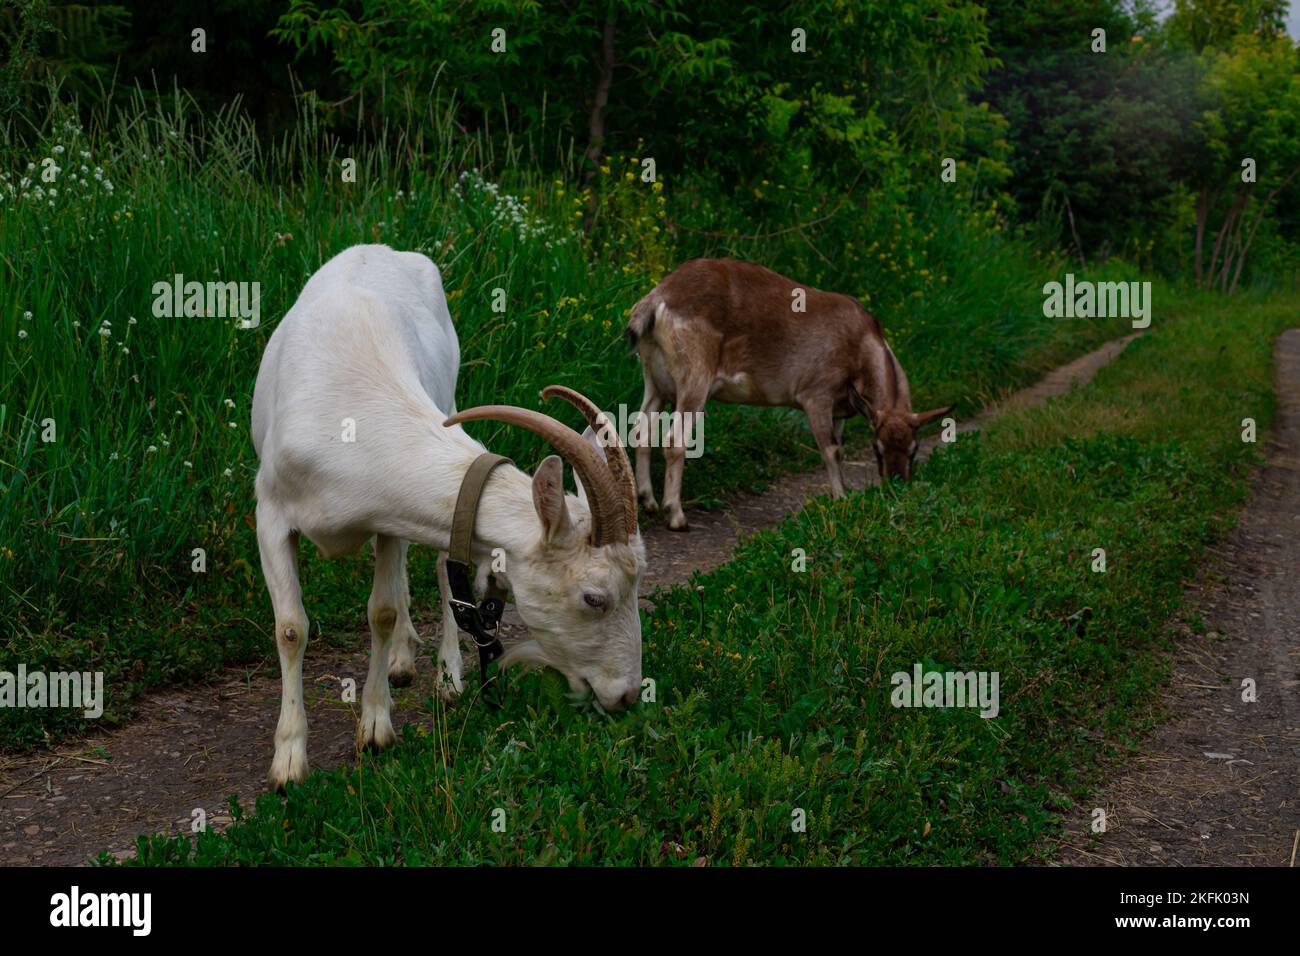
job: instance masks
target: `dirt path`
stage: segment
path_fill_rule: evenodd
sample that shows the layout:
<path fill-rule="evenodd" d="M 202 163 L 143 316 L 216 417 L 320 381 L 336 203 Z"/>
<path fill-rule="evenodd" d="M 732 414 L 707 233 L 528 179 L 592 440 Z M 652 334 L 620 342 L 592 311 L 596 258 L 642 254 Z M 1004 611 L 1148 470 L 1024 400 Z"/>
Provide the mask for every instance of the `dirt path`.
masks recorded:
<path fill-rule="evenodd" d="M 1064 865 L 1296 865 L 1300 830 L 1300 328 L 1281 335 L 1276 348 L 1278 419 L 1268 450 L 1268 464 L 1255 478 L 1252 497 L 1235 529 L 1185 593 L 1184 605 L 1200 614 L 1206 626 L 1203 635 L 1181 628 L 1173 682 L 1160 707 L 1175 716 L 1145 741 L 1069 827 L 1058 856 Z M 1106 810 L 1106 833 L 1093 835 L 1089 823 L 1093 807 Z M 1255 682 L 1257 702 L 1243 701 L 1245 679 Z"/>
<path fill-rule="evenodd" d="M 227 669 L 208 685 L 173 689 L 147 696 L 128 726 L 65 744 L 51 752 L 0 758 L 0 865 L 68 865 L 82 863 L 106 847 L 121 857 L 131 853 L 137 833 L 189 832 L 193 812 L 201 807 L 214 829 L 228 824 L 227 797 L 234 793 L 246 807 L 263 791 L 279 703 L 279 670 L 273 655 L 254 667 Z M 782 477 L 764 493 L 739 495 L 719 511 L 687 511 L 692 531 L 675 534 L 656 521 L 643 529 L 649 568 L 642 592 L 688 579 L 691 573 L 726 562 L 741 537 L 775 524 L 825 488 L 825 471 L 821 469 Z M 319 645 L 309 647 L 304 668 L 304 687 L 311 731 L 310 756 L 314 768 L 331 768 L 355 759 L 353 740 L 358 705 L 341 703 L 340 680 L 349 677 L 364 684 L 370 640 L 359 632 L 354 654 Z M 1063 367 L 960 426 L 960 430 L 972 430 L 1007 408 L 1043 402 L 1089 380 L 1127 345 L 1132 336 L 1109 344 Z M 434 679 L 430 653 L 419 656 L 419 675 L 414 687 L 394 691 L 394 726 L 427 718 L 418 705 L 429 693 Z M 876 477 L 874 463 L 846 462 L 845 484 L 857 489 Z M 506 640 L 522 638 L 523 626 L 510 611 L 502 625 Z M 937 441 L 929 438 L 917 455 L 927 458 Z M 432 636 L 427 624 L 421 636 Z"/>

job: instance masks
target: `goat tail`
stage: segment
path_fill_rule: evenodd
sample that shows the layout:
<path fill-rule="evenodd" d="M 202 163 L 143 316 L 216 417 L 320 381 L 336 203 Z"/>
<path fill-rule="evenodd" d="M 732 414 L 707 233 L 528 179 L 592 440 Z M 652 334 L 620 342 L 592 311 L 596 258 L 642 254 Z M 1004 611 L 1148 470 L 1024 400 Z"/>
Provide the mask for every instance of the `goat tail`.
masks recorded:
<path fill-rule="evenodd" d="M 652 292 L 643 298 L 632 307 L 629 322 L 624 333 L 624 338 L 627 343 L 629 350 L 636 350 L 641 340 L 652 331 L 655 323 L 657 300 Z"/>

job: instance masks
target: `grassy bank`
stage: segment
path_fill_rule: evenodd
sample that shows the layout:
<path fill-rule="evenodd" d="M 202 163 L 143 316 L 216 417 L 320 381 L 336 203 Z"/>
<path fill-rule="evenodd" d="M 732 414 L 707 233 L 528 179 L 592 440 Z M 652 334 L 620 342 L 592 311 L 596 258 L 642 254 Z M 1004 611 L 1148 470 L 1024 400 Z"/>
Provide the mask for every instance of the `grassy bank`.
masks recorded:
<path fill-rule="evenodd" d="M 619 341 L 627 310 L 665 271 L 692 255 L 732 254 L 762 262 L 813 284 L 859 294 L 877 311 L 912 380 L 917 403 L 957 402 L 964 411 L 1123 328 L 1123 322 L 1063 322 L 1042 317 L 1040 286 L 1064 270 L 1007 233 L 997 209 L 947 191 L 920 192 L 912 208 L 875 204 L 869 190 L 842 203 L 805 177 L 742 203 L 686 171 L 662 170 L 657 183 L 642 183 L 636 156 L 611 156 L 591 182 L 542 172 L 524 143 L 502 154 L 433 113 L 411 118 L 412 135 L 345 152 L 307 116 L 285 140 L 262 143 L 237 112 L 203 116 L 180 95 L 163 106 L 108 113 L 84 126 L 72 109 L 51 116 L 35 147 L 0 128 L 0 521 L 0 668 L 105 671 L 106 724 L 122 719 L 143 688 L 205 676 L 221 665 L 267 655 L 270 618 L 252 532 L 254 457 L 248 431 L 252 386 L 265 342 L 309 275 L 326 259 L 355 242 L 377 242 L 424 251 L 440 265 L 461 342 L 460 406 L 502 401 L 536 408 L 540 388 L 553 381 L 576 385 L 607 407 L 640 405 L 640 369 Z M 691 469 L 686 494 L 702 504 L 819 460 L 798 413 L 722 407 L 712 410 L 707 464 Z M 320 639 L 353 643 L 364 620 L 367 557 L 326 564 L 305 548 L 306 601 Z M 154 317 L 154 283 L 190 279 L 260 283 L 260 326 L 246 330 L 230 317 Z M 85 727 L 77 710 L 0 711 L 0 746 L 25 747 Z M 519 429 L 487 426 L 476 433 L 527 469 L 546 452 Z M 430 555 L 415 553 L 412 568 L 417 613 L 427 620 L 434 603 Z M 191 570 L 197 548 L 206 552 L 206 573 Z M 344 160 L 356 160 L 356 181 L 344 180 Z M 504 291 L 505 313 L 492 310 L 497 289 Z M 866 426 L 856 422 L 848 435 L 860 442 Z"/>
<path fill-rule="evenodd" d="M 909 487 L 871 490 L 837 503 L 817 500 L 798 516 L 744 544 L 732 562 L 662 595 L 645 619 L 645 674 L 656 682 L 657 700 L 615 719 L 570 710 L 553 675 L 517 677 L 501 714 L 467 706 L 434 715 L 428 730 L 410 730 L 392 753 L 313 777 L 283 800 L 266 794 L 224 834 L 141 840 L 139 862 L 419 864 L 639 863 L 1007 863 L 1025 859 L 1059 814 L 1087 812 L 1072 805 L 1099 754 L 1140 727 L 1162 679 L 1163 630 L 1203 544 L 1225 531 L 1260 448 L 1241 441 L 1241 420 L 1251 416 L 1265 429 L 1272 418 L 1271 339 L 1295 319 L 1293 302 L 1244 303 L 1197 299 L 1168 304 L 1145 335 L 1087 388 L 1039 409 L 1012 413 L 936 456 Z M 1000 674 L 999 715 L 986 720 L 973 710 L 891 707 L 891 674 L 927 668 Z M 806 571 L 792 570 L 795 548 L 807 551 Z M 1093 571 L 1095 548 L 1106 550 L 1106 572 Z M 806 832 L 791 828 L 802 810 Z"/>

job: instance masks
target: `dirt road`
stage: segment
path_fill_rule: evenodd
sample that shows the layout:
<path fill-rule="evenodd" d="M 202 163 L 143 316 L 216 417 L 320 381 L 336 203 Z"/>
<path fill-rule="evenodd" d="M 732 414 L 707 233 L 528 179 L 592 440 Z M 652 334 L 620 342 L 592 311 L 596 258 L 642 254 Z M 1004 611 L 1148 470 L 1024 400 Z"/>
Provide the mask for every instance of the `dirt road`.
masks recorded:
<path fill-rule="evenodd" d="M 1251 501 L 1241 513 L 1239 523 L 1187 591 L 1184 606 L 1199 613 L 1206 626 L 1202 635 L 1183 628 L 1175 661 L 1175 676 L 1161 707 L 1173 718 L 1159 727 L 1125 765 L 1112 769 L 1112 778 L 1070 825 L 1058 856 L 1064 865 L 1295 865 L 1300 837 L 1300 328 L 1279 336 L 1276 352 L 1277 422 L 1267 451 L 1268 464 L 1255 478 Z M 1092 808 L 1106 810 L 1106 831 L 1091 833 Z M 1253 681 L 1256 700 L 1247 702 L 1245 681 Z"/>

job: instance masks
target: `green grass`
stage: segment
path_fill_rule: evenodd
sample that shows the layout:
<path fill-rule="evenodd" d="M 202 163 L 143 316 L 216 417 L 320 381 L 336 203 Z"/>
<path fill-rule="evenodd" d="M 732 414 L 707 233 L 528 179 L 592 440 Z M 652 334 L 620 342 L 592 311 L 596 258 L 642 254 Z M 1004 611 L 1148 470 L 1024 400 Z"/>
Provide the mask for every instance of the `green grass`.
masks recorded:
<path fill-rule="evenodd" d="M 84 128 L 73 110 L 56 111 L 31 138 L 0 128 L 0 630 L 0 666 L 105 671 L 107 725 L 124 720 L 140 692 L 152 686 L 202 678 L 224 664 L 252 661 L 270 653 L 270 618 L 252 529 L 254 457 L 248 433 L 252 388 L 264 343 L 310 273 L 349 244 L 377 241 L 426 252 L 440 265 L 462 345 L 459 406 L 498 401 L 538 407 L 540 388 L 553 381 L 577 386 L 607 407 L 641 401 L 640 369 L 619 340 L 628 308 L 669 268 L 695 254 L 733 254 L 759 261 L 816 285 L 860 294 L 876 309 L 911 378 L 917 405 L 958 402 L 963 412 L 1124 328 L 1121 322 L 1062 323 L 1041 316 L 1041 284 L 1064 270 L 1007 234 L 997 214 L 950 198 L 922 200 L 915 210 L 849 203 L 842 214 L 808 230 L 755 240 L 704 238 L 685 229 L 758 236 L 825 213 L 825 188 L 806 181 L 757 206 L 742 206 L 700 180 L 663 169 L 661 189 L 627 177 L 636 157 L 618 157 L 586 188 L 528 166 L 523 147 L 494 154 L 492 144 L 462 134 L 435 108 L 385 143 L 345 151 L 306 114 L 293 136 L 263 143 L 237 111 L 204 117 L 179 94 L 172 102 L 95 116 Z M 687 477 L 686 497 L 707 507 L 738 488 L 758 489 L 781 471 L 819 463 L 805 425 L 797 412 L 711 407 L 708 455 Z M 364 620 L 367 557 L 324 563 L 307 547 L 302 571 L 316 639 L 353 645 Z M 226 318 L 154 318 L 152 285 L 177 273 L 189 279 L 260 282 L 262 325 L 245 331 Z M 0 746 L 24 748 L 86 728 L 78 710 L 0 711 Z M 488 424 L 475 434 L 528 469 L 546 452 L 522 430 Z M 411 566 L 416 613 L 427 623 L 434 606 L 431 556 L 417 551 Z M 38 181 L 45 157 L 64 168 L 56 185 Z M 193 549 L 206 550 L 208 573 L 191 573 Z M 357 160 L 356 183 L 342 181 L 342 159 Z M 492 312 L 492 289 L 506 290 L 506 313 Z M 590 203 L 596 214 L 588 234 L 576 214 Z M 861 443 L 867 428 L 855 422 L 848 437 Z M 41 440 L 49 420 L 56 440 Z"/>
<path fill-rule="evenodd" d="M 466 705 L 445 713 L 426 700 L 427 718 L 388 753 L 292 786 L 286 800 L 266 793 L 224 834 L 140 839 L 139 864 L 690 864 L 1006 864 L 1032 858 L 1061 815 L 1089 812 L 1078 804 L 1098 758 L 1145 726 L 1166 673 L 1164 628 L 1203 544 L 1225 532 L 1260 450 L 1240 439 L 1241 418 L 1272 421 L 1271 340 L 1295 319 L 1295 302 L 1225 302 L 1206 298 L 1167 303 L 1150 329 L 1088 387 L 1039 409 L 1012 413 L 936 456 L 909 486 L 869 490 L 837 503 L 819 498 L 797 516 L 743 544 L 732 562 L 662 595 L 644 619 L 644 673 L 656 682 L 657 700 L 616 719 L 571 711 L 553 674 L 515 678 L 502 713 Z M 890 705 L 890 675 L 921 662 L 927 669 L 999 672 L 1000 714 L 986 721 L 971 710 L 897 709 Z M 1107 550 L 1107 572 L 1091 571 L 1093 548 Z M 807 551 L 807 570 L 791 570 L 796 548 Z M 806 813 L 807 832 L 792 832 L 792 813 Z"/>

